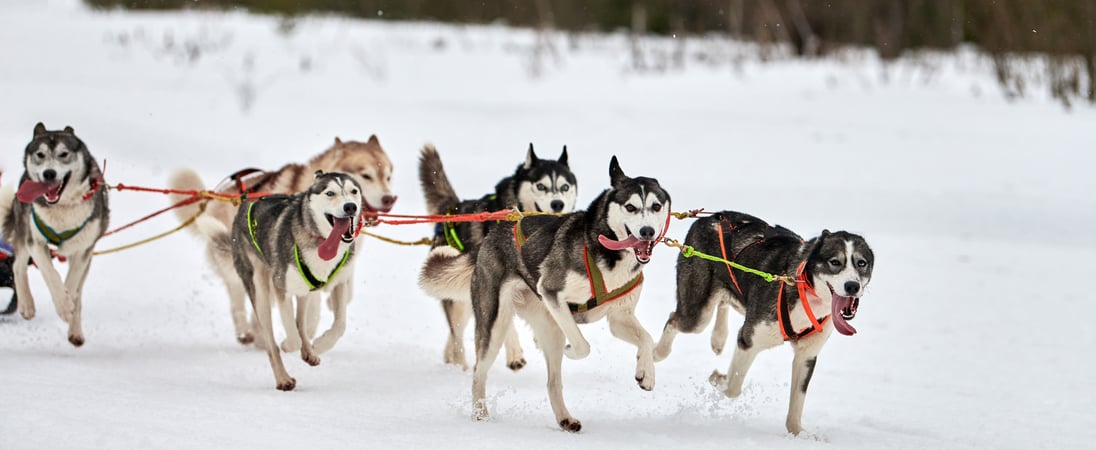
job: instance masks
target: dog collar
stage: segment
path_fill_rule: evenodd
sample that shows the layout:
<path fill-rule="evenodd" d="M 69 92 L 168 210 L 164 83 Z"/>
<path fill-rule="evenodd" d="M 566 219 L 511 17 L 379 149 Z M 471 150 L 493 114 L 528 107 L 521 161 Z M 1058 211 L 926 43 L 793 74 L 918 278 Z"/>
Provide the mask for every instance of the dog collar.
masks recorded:
<path fill-rule="evenodd" d="M 780 331 L 785 341 L 802 339 L 822 331 L 825 322 L 829 320 L 830 316 L 823 317 L 821 321 L 816 318 L 809 304 L 809 295 L 817 295 L 804 272 L 806 260 L 797 266 L 795 284 L 801 305 L 810 322 L 809 326 L 803 330 L 796 332 L 793 327 L 790 316 L 790 308 L 783 296 L 785 286 L 782 282 L 779 287 L 777 298 L 777 318 L 780 325 Z"/>
<path fill-rule="evenodd" d="M 298 271 L 305 283 L 309 287 L 309 291 L 314 291 L 322 288 L 336 275 L 349 259 L 351 251 L 344 252 L 344 256 L 328 276 L 326 281 L 318 280 L 301 257 L 298 246 L 295 243 L 293 248 L 295 261 Z"/>
<path fill-rule="evenodd" d="M 35 209 L 32 204 L 31 210 L 33 221 L 37 229 L 47 241 L 49 243 L 58 247 L 64 242 L 70 239 L 84 229 L 91 219 L 94 213 L 89 215 L 80 226 L 72 229 L 59 232 L 53 229 L 44 221 L 38 216 Z"/>

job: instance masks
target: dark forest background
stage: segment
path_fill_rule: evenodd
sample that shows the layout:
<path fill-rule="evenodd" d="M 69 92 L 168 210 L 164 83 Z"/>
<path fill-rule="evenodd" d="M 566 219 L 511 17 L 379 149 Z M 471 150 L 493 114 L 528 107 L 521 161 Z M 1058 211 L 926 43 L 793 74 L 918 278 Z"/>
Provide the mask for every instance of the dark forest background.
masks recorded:
<path fill-rule="evenodd" d="M 1010 97 L 1025 94 L 1025 76 L 1015 69 L 1018 60 L 1044 57 L 1047 71 L 1044 75 L 1053 96 L 1068 106 L 1077 99 L 1096 105 L 1096 56 L 1096 0 L 650 0 L 196 0 L 84 0 L 97 8 L 170 9 L 191 8 L 244 9 L 254 12 L 291 16 L 320 12 L 383 20 L 429 20 L 459 23 L 488 23 L 501 21 L 515 26 L 576 31 L 626 31 L 639 34 L 721 34 L 762 44 L 789 44 L 799 58 L 821 57 L 844 46 L 873 47 L 883 59 L 894 59 L 913 49 L 951 49 L 962 44 L 972 45 L 992 56 L 997 77 Z"/>

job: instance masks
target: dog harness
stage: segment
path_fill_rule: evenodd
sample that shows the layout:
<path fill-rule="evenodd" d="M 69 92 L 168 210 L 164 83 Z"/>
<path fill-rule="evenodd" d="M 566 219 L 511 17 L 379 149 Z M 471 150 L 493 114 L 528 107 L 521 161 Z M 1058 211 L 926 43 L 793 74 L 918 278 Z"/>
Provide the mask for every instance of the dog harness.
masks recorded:
<path fill-rule="evenodd" d="M 309 288 L 309 291 L 313 291 L 323 288 L 343 267 L 349 259 L 350 255 L 350 251 L 344 252 L 344 256 L 328 276 L 326 280 L 319 280 L 313 273 L 301 257 L 298 246 L 295 242 L 293 247 L 295 264 L 302 279 Z M 247 216 L 248 232 L 253 245 L 261 256 L 263 252 L 259 244 L 255 231 L 258 226 L 257 220 L 252 217 L 252 211 L 256 202 L 252 202 L 248 204 Z"/>
<path fill-rule="evenodd" d="M 588 251 L 588 247 L 584 245 L 583 250 L 584 263 L 587 277 L 590 283 L 592 297 L 585 302 L 578 304 L 568 302 L 568 307 L 572 314 L 581 314 L 615 300 L 626 295 L 642 284 L 644 278 L 642 273 L 616 289 L 609 292 L 605 284 L 603 276 L 593 257 Z M 514 230 L 515 243 L 519 251 L 528 239 L 521 230 L 521 221 L 517 221 Z"/>
<path fill-rule="evenodd" d="M 38 216 L 33 206 L 31 207 L 32 218 L 36 228 L 49 243 L 58 247 L 64 242 L 70 239 L 84 229 L 91 219 L 94 214 L 89 215 L 80 226 L 72 229 L 59 232 L 53 229 Z"/>
<path fill-rule="evenodd" d="M 820 321 L 815 316 L 808 300 L 808 294 L 818 297 L 816 292 L 804 272 L 806 261 L 798 264 L 795 280 L 797 290 L 802 307 L 810 322 L 808 327 L 800 331 L 795 331 L 790 316 L 790 308 L 783 295 L 785 287 L 782 283 L 777 292 L 777 317 L 780 327 L 780 331 L 784 341 L 789 341 L 801 339 L 822 331 L 825 322 L 829 320 L 831 316 L 826 316 Z M 722 227 L 718 231 L 721 253 L 724 260 L 734 261 L 728 257 Z M 732 282 L 738 292 L 739 297 L 743 297 L 743 292 L 737 281 L 732 268 L 729 264 L 725 264 Z M 763 238 L 755 241 L 742 248 L 739 253 L 752 246 L 764 242 Z M 728 230 L 734 230 L 733 224 L 728 224 Z"/>

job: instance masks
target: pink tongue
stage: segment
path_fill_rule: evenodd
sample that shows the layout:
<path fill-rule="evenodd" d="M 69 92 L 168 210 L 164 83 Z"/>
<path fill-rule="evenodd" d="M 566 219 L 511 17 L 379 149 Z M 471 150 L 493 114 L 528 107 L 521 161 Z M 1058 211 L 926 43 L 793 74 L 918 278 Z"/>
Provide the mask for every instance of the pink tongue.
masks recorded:
<path fill-rule="evenodd" d="M 324 261 L 334 259 L 338 252 L 338 248 L 342 238 L 342 235 L 347 233 L 351 225 L 351 218 L 336 218 L 333 222 L 333 228 L 330 235 L 321 243 L 318 249 L 318 254 Z"/>
<path fill-rule="evenodd" d="M 630 236 L 626 239 L 618 241 L 617 240 L 613 240 L 603 235 L 598 236 L 599 243 L 604 247 L 611 250 L 624 250 L 629 248 L 633 248 L 639 250 L 647 248 L 649 241 L 642 241 L 634 236 Z"/>
<path fill-rule="evenodd" d="M 48 194 L 56 195 L 56 191 L 60 188 L 60 183 L 45 183 L 26 180 L 19 188 L 16 195 L 19 202 L 28 203 L 35 201 L 39 197 Z"/>
<path fill-rule="evenodd" d="M 832 303 L 831 320 L 833 321 L 835 329 L 842 334 L 848 336 L 855 335 L 856 331 L 841 315 L 842 310 L 852 305 L 853 301 L 853 297 L 842 297 L 834 295 Z"/>

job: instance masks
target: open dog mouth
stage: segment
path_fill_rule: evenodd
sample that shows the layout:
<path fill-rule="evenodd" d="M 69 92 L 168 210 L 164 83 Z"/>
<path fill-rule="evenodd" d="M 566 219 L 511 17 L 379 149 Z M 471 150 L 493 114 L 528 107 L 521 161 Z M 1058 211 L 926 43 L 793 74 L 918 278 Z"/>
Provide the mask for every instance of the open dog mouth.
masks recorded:
<path fill-rule="evenodd" d="M 396 196 L 392 196 L 391 202 L 386 205 L 380 207 L 376 207 L 372 205 L 369 201 L 363 198 L 363 209 L 363 213 L 387 213 L 391 211 L 394 206 L 396 200 Z"/>
<path fill-rule="evenodd" d="M 21 184 L 16 194 L 17 198 L 20 202 L 27 203 L 33 202 L 39 197 L 43 197 L 47 204 L 54 204 L 58 202 L 69 180 L 71 174 L 67 174 L 60 182 L 41 182 L 28 179 Z"/>
<path fill-rule="evenodd" d="M 832 296 L 831 311 L 831 316 L 836 330 L 842 334 L 849 336 L 854 335 L 857 331 L 847 322 L 854 318 L 858 308 L 859 298 L 851 296 L 841 296 L 837 294 L 832 285 L 827 284 Z"/>
<path fill-rule="evenodd" d="M 318 252 L 321 259 L 328 260 L 334 259 L 338 252 L 339 243 L 351 243 L 354 239 L 354 223 L 355 217 L 336 217 L 330 214 L 326 214 L 325 216 L 332 228 L 329 236 L 319 245 Z"/>
<path fill-rule="evenodd" d="M 654 240 L 645 240 L 632 235 L 623 240 L 614 240 L 599 234 L 598 239 L 600 244 L 604 247 L 611 250 L 624 250 L 630 248 L 634 250 L 636 258 L 639 263 L 645 264 L 650 261 L 653 249 L 658 241 Z"/>

